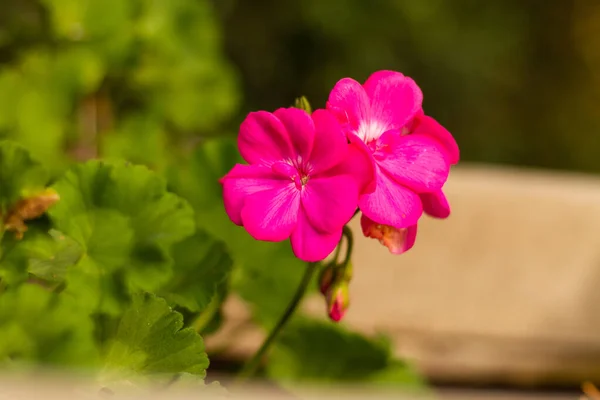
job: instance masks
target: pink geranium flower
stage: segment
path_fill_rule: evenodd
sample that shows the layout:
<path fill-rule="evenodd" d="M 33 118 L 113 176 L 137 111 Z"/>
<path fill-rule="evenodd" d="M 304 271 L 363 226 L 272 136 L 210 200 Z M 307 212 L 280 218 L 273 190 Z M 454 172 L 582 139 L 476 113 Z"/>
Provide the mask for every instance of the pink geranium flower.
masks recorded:
<path fill-rule="evenodd" d="M 422 92 L 412 79 L 393 71 L 380 71 L 371 75 L 363 85 L 350 78 L 340 79 L 330 94 L 327 107 L 344 126 L 351 142 L 362 144 L 363 151 L 369 153 L 376 170 L 376 183 L 374 192 L 360 196 L 359 205 L 362 212 L 361 225 L 365 236 L 378 239 L 394 253 L 399 254 L 411 248 L 415 241 L 418 221 L 424 211 L 439 218 L 446 218 L 449 213 L 449 205 L 441 189 L 447 179 L 450 165 L 458 161 L 458 147 L 451 134 L 434 120 L 422 113 Z"/>
<path fill-rule="evenodd" d="M 394 254 L 401 254 L 411 249 L 416 241 L 417 229 L 417 224 L 404 228 L 394 228 L 390 226 L 379 224 L 371 220 L 363 214 L 361 217 L 361 226 L 364 236 L 377 239 Z M 431 117 L 427 116 L 421 111 L 407 127 L 403 128 L 402 133 L 405 134 L 426 135 L 436 140 L 442 147 L 450 164 L 454 165 L 458 163 L 460 156 L 458 145 L 452 135 L 447 130 Z M 436 218 L 447 218 L 450 214 L 450 205 L 442 189 L 429 193 L 421 193 L 419 196 L 423 204 L 424 213 Z"/>
<path fill-rule="evenodd" d="M 244 227 L 254 239 L 268 241 L 280 241 L 290 238 L 293 250 L 297 257 L 306 261 L 319 261 L 328 256 L 340 241 L 343 226 L 351 219 L 356 209 L 360 193 L 366 190 L 368 182 L 372 180 L 374 171 L 367 157 L 354 145 L 349 145 L 340 125 L 332 115 L 324 110 L 317 110 L 311 116 L 304 111 L 294 108 L 283 108 L 271 113 L 263 111 L 250 113 L 241 125 L 238 140 L 238 144 L 241 155 L 250 165 L 237 164 L 221 181 L 223 185 L 225 209 L 232 222 Z"/>
<path fill-rule="evenodd" d="M 364 150 L 370 154 L 376 168 L 376 186 L 374 192 L 360 196 L 359 207 L 365 215 L 376 222 L 398 228 L 404 228 L 416 224 L 423 211 L 423 204 L 418 194 L 435 192 L 441 188 L 447 179 L 449 171 L 449 161 L 443 149 L 438 142 L 427 135 L 407 135 L 402 133 L 420 112 L 422 104 L 422 93 L 414 81 L 398 72 L 388 71 L 380 71 L 371 75 L 363 85 L 350 78 L 344 78 L 337 83 L 330 94 L 327 107 L 344 125 L 350 140 L 354 143 L 362 142 Z"/>
<path fill-rule="evenodd" d="M 432 138 L 440 144 L 445 154 L 450 165 L 456 165 L 459 161 L 460 157 L 460 153 L 458 145 L 451 133 L 447 130 L 433 118 L 424 114 L 422 110 L 419 111 L 408 128 L 403 131 L 404 134 L 423 135 Z M 442 219 L 447 218 L 450 214 L 450 206 L 445 195 L 441 189 L 432 192 L 419 194 L 424 208 L 424 212 L 433 217 Z"/>

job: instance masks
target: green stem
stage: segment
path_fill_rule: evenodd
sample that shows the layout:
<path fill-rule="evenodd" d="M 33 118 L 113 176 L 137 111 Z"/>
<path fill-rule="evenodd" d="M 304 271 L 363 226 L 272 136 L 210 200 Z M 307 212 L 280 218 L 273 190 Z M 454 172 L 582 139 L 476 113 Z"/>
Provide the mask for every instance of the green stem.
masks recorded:
<path fill-rule="evenodd" d="M 353 235 L 351 229 L 346 225 L 343 229 L 343 235 L 346 237 L 347 241 L 347 245 L 346 254 L 343 263 L 343 268 L 345 268 L 349 262 L 353 249 L 354 240 L 353 239 Z"/>
<path fill-rule="evenodd" d="M 336 247 L 334 255 L 332 259 L 332 263 L 334 264 L 338 262 L 339 256 L 341 252 L 341 248 L 342 240 L 340 240 L 340 241 Z"/>
<path fill-rule="evenodd" d="M 308 263 L 303 278 L 286 310 L 280 319 L 264 341 L 261 346 L 249 361 L 243 367 L 236 379 L 236 383 L 244 381 L 252 376 L 256 371 L 259 366 L 262 359 L 265 354 L 287 323 L 298 307 L 305 293 L 307 288 L 311 281 L 313 275 L 317 268 L 318 263 Z"/>
<path fill-rule="evenodd" d="M 201 334 L 206 327 L 212 320 L 213 318 L 219 310 L 221 305 L 221 296 L 215 295 L 210 302 L 204 311 L 199 314 L 197 318 L 193 321 L 192 326 L 193 329 L 200 334 Z"/>

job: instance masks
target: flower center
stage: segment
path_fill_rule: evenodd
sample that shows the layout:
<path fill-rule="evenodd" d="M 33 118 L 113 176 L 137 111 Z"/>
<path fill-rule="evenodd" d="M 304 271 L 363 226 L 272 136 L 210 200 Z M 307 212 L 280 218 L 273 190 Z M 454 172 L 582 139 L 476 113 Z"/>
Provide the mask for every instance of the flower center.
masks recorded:
<path fill-rule="evenodd" d="M 306 185 L 309 179 L 309 176 L 304 174 L 302 175 L 298 174 L 293 176 L 293 180 L 295 184 L 297 189 L 300 190 L 302 189 L 304 185 Z"/>
<path fill-rule="evenodd" d="M 391 153 L 391 148 L 389 144 L 383 141 L 379 140 L 373 140 L 365 144 L 371 151 L 375 159 L 380 161 L 386 159 Z"/>
<path fill-rule="evenodd" d="M 292 163 L 284 162 L 275 162 L 271 167 L 273 171 L 278 175 L 282 177 L 287 177 L 293 181 L 297 189 L 300 190 L 306 185 L 309 180 L 309 175 L 310 167 L 306 165 L 299 163 L 296 165 L 292 165 Z"/>

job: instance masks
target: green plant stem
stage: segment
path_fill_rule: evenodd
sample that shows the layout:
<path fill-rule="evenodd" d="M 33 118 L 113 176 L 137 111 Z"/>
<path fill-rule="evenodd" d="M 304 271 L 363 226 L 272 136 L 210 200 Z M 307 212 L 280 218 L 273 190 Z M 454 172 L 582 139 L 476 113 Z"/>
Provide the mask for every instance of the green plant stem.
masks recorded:
<path fill-rule="evenodd" d="M 341 248 L 342 240 L 340 240 L 340 241 L 336 247 L 334 255 L 332 259 L 332 263 L 334 264 L 338 261 L 340 253 L 341 253 Z"/>
<path fill-rule="evenodd" d="M 343 229 L 343 235 L 346 237 L 347 241 L 347 245 L 346 254 L 343 263 L 343 268 L 345 268 L 349 262 L 352 254 L 354 241 L 352 232 L 348 226 L 346 225 Z"/>
<path fill-rule="evenodd" d="M 269 334 L 260 347 L 250 360 L 245 364 L 236 379 L 236 384 L 246 380 L 254 374 L 259 366 L 262 359 L 265 354 L 287 323 L 298 307 L 305 293 L 307 288 L 311 281 L 313 275 L 317 268 L 318 263 L 308 263 L 303 277 L 291 301 L 280 319 L 272 329 Z"/>
<path fill-rule="evenodd" d="M 194 321 L 192 324 L 192 328 L 201 334 L 202 332 L 211 321 L 218 311 L 221 305 L 221 296 L 215 295 L 206 308 Z"/>

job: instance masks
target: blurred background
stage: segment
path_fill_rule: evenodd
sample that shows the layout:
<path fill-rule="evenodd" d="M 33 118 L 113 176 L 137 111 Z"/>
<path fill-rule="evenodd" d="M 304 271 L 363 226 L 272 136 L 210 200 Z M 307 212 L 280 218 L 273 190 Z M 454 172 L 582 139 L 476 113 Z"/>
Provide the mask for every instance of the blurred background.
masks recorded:
<path fill-rule="evenodd" d="M 0 0 L 0 138 L 16 139 L 58 174 L 70 161 L 99 157 L 120 158 L 147 165 L 166 174 L 204 142 L 217 138 L 235 138 L 238 125 L 249 111 L 290 106 L 298 95 L 306 95 L 315 109 L 322 106 L 336 81 L 347 76 L 363 82 L 375 70 L 394 69 L 414 78 L 424 92 L 424 110 L 453 132 L 460 146 L 463 163 L 449 183 L 450 200 L 456 204 L 451 222 L 427 222 L 422 230 L 422 243 L 405 263 L 430 266 L 426 275 L 405 279 L 407 272 L 395 269 L 388 282 L 404 281 L 416 290 L 402 308 L 390 308 L 377 319 L 360 319 L 375 307 L 368 299 L 381 281 L 364 279 L 356 287 L 355 303 L 369 304 L 348 315 L 350 322 L 361 328 L 396 332 L 400 354 L 421 362 L 425 374 L 448 383 L 533 383 L 577 385 L 579 381 L 595 377 L 600 367 L 600 337 L 595 330 L 597 296 L 581 297 L 583 282 L 592 295 L 599 280 L 597 245 L 594 236 L 600 188 L 593 175 L 600 171 L 600 3 L 596 0 L 508 0 L 489 2 L 470 0 L 326 0 L 279 1 L 268 0 Z M 441 359 L 444 353 L 405 345 L 408 339 L 437 334 L 447 338 L 450 330 L 455 335 L 446 348 L 456 349 L 461 339 L 469 343 L 483 336 L 482 348 L 504 353 L 506 339 L 518 342 L 513 356 L 492 366 L 468 362 L 460 351 L 439 364 L 427 364 L 427 357 Z M 356 264 L 395 264 L 391 257 L 375 263 L 370 255 L 385 251 L 372 242 L 359 253 Z M 202 197 L 203 190 L 216 190 L 211 182 L 197 190 L 200 206 L 211 212 L 221 206 Z M 543 172 L 520 172 L 522 167 L 589 173 L 585 177 Z M 568 221 L 578 221 L 569 232 L 575 241 L 571 249 L 559 240 Z M 585 187 L 576 205 L 563 195 L 580 192 Z M 559 273 L 575 277 L 569 290 L 559 284 L 567 278 Z M 486 360 L 498 358 L 497 353 L 478 350 Z M 540 367 L 553 362 L 564 369 L 547 371 Z M 538 364 L 520 364 L 514 360 L 538 358 Z M 421 302 L 418 296 L 439 299 L 438 303 Z M 536 356 L 527 353 L 534 345 L 542 348 Z M 514 237 L 516 223 L 526 233 Z M 586 362 L 566 368 L 574 358 Z M 390 285 L 387 295 L 402 291 Z M 549 250 L 564 250 L 565 259 Z M 547 357 L 548 349 L 564 349 Z M 491 292 L 495 301 L 486 307 Z M 554 324 L 536 323 L 552 319 Z M 430 320 L 430 324 L 410 324 Z"/>
<path fill-rule="evenodd" d="M 248 111 L 289 106 L 298 95 L 306 95 L 315 107 L 322 107 L 335 81 L 348 75 L 362 82 L 373 71 L 387 68 L 401 71 L 415 79 L 425 92 L 424 108 L 452 131 L 461 145 L 463 160 L 598 172 L 600 168 L 599 102 L 600 92 L 600 5 L 595 0 L 482 2 L 473 0 L 430 0 L 421 2 L 378 0 L 235 1 L 183 0 L 168 2 L 105 0 L 3 0 L 0 18 L 0 131 L 3 136 L 19 135 L 22 141 L 37 142 L 38 152 L 49 157 L 53 148 L 66 141 L 72 151 L 92 151 L 106 155 L 125 153 L 141 159 L 149 152 L 126 147 L 125 138 L 137 125 L 144 128 L 144 150 L 157 145 L 159 132 L 169 131 L 169 141 L 235 133 L 236 127 Z M 85 148 L 91 130 L 106 137 L 101 150 Z M 97 124 L 88 122 L 93 109 Z"/>

